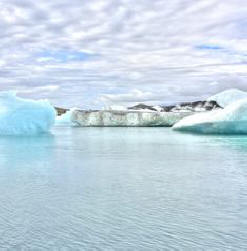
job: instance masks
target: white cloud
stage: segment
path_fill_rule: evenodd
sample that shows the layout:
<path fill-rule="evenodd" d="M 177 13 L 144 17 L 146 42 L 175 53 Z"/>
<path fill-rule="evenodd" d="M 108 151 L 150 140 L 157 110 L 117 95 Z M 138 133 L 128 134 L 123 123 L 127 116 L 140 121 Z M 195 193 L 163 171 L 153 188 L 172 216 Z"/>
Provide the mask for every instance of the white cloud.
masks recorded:
<path fill-rule="evenodd" d="M 132 104 L 137 102 L 154 101 L 156 97 L 150 92 L 143 92 L 139 90 L 135 89 L 131 91 L 132 92 L 121 94 L 108 94 L 102 95 L 101 99 L 104 104 L 106 104 L 106 105 L 119 103 L 124 105 L 127 104 Z"/>
<path fill-rule="evenodd" d="M 59 105 L 83 106 L 88 107 L 98 105 L 105 99 L 125 102 L 126 99 L 137 99 L 141 101 L 162 103 L 170 101 L 193 99 L 198 99 L 229 87 L 238 87 L 247 91 L 247 38 L 246 27 L 247 5 L 241 0 L 230 0 L 226 1 L 216 0 L 199 1 L 195 0 L 141 0 L 137 1 L 125 0 L 88 0 L 84 1 L 76 0 L 71 1 L 61 0 L 46 1 L 41 0 L 34 4 L 32 0 L 0 0 L 0 47 L 1 51 L 0 62 L 0 90 L 15 89 L 20 90 L 28 96 L 33 97 L 48 97 L 55 103 Z M 82 52 L 95 55 L 83 60 L 76 60 L 68 53 Z M 52 95 L 48 95 L 52 89 L 48 86 L 59 86 Z M 56 60 L 56 54 L 48 54 L 55 51 L 62 54 Z M 67 60 L 62 58 L 68 52 Z M 213 82 L 220 83 L 216 85 L 209 84 Z M 139 97 L 137 92 L 132 90 L 139 90 Z M 38 89 L 42 86 L 47 89 Z"/>
<path fill-rule="evenodd" d="M 56 91 L 60 88 L 59 87 L 58 85 L 44 85 L 46 86 L 31 87 L 28 89 L 17 90 L 17 93 L 22 94 L 30 94 L 39 93 L 43 92 L 48 93 Z"/>

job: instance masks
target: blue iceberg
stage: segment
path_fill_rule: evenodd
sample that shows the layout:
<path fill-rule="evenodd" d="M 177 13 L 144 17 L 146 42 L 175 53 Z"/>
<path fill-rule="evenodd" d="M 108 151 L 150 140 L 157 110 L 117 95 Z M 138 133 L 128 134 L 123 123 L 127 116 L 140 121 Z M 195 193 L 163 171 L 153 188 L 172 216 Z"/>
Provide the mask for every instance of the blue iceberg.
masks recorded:
<path fill-rule="evenodd" d="M 210 112 L 200 113 L 186 117 L 181 120 L 173 126 L 173 130 L 183 131 L 187 131 L 199 133 L 212 134 L 247 134 L 247 99 L 240 99 L 240 100 L 230 104 L 223 109 L 216 110 Z"/>
<path fill-rule="evenodd" d="M 49 102 L 45 100 L 33 100 L 25 99 L 17 97 L 14 92 L 0 92 L 0 135 L 31 135 L 43 133 L 48 132 L 54 124 L 55 120 L 56 113 L 55 109 L 51 106 Z"/>

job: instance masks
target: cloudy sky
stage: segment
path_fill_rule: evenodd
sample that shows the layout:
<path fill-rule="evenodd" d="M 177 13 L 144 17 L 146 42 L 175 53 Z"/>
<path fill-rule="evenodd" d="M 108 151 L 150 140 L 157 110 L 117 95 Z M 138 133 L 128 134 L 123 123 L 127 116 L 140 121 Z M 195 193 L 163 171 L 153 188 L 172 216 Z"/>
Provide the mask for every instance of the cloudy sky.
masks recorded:
<path fill-rule="evenodd" d="M 247 2 L 243 0 L 94 0 L 37 0 L 0 0 L 0 91 L 13 90 L 18 91 L 20 96 L 35 98 L 48 98 L 53 104 L 68 107 L 100 108 L 105 105 L 114 104 L 132 105 L 136 102 L 143 102 L 151 104 L 162 104 L 174 102 L 201 99 L 228 88 L 238 88 L 247 91 Z"/>

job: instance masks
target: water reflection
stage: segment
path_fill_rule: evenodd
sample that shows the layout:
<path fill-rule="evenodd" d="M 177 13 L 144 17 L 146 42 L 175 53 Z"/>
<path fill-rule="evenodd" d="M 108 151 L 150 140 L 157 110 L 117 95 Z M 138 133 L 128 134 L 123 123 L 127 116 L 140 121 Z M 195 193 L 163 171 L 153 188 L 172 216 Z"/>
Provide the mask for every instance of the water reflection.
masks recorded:
<path fill-rule="evenodd" d="M 1 167 L 16 167 L 20 166 L 21 167 L 27 164 L 32 166 L 37 164 L 42 161 L 50 159 L 53 153 L 54 147 L 54 135 L 50 134 L 41 134 L 43 135 L 25 137 L 23 136 L 0 136 L 0 161 Z"/>

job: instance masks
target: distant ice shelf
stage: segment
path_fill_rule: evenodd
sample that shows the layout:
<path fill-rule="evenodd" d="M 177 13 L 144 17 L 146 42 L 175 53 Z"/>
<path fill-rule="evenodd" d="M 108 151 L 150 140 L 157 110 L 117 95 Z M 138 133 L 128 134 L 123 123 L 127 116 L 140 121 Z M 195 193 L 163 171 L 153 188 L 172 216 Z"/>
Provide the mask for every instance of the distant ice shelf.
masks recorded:
<path fill-rule="evenodd" d="M 76 124 L 80 126 L 96 126 L 101 127 L 106 126 L 110 127 L 117 126 L 127 126 L 131 127 L 152 126 L 171 126 L 186 116 L 193 114 L 189 112 L 165 112 L 143 111 L 122 111 L 112 110 L 106 111 L 108 110 L 92 111 L 84 111 L 74 110 L 71 115 L 71 121 Z"/>
<path fill-rule="evenodd" d="M 140 104 L 130 107 L 126 107 L 118 105 L 113 105 L 108 107 L 103 110 L 82 110 L 74 108 L 69 110 L 61 108 L 56 108 L 59 116 L 57 116 L 55 125 L 58 126 L 96 126 L 136 126 L 134 127 L 143 126 L 172 126 L 181 119 L 197 112 L 204 112 L 209 110 L 220 109 L 220 106 L 214 101 L 196 101 L 192 102 L 186 102 L 175 105 L 165 106 L 153 106 L 140 103 Z"/>

